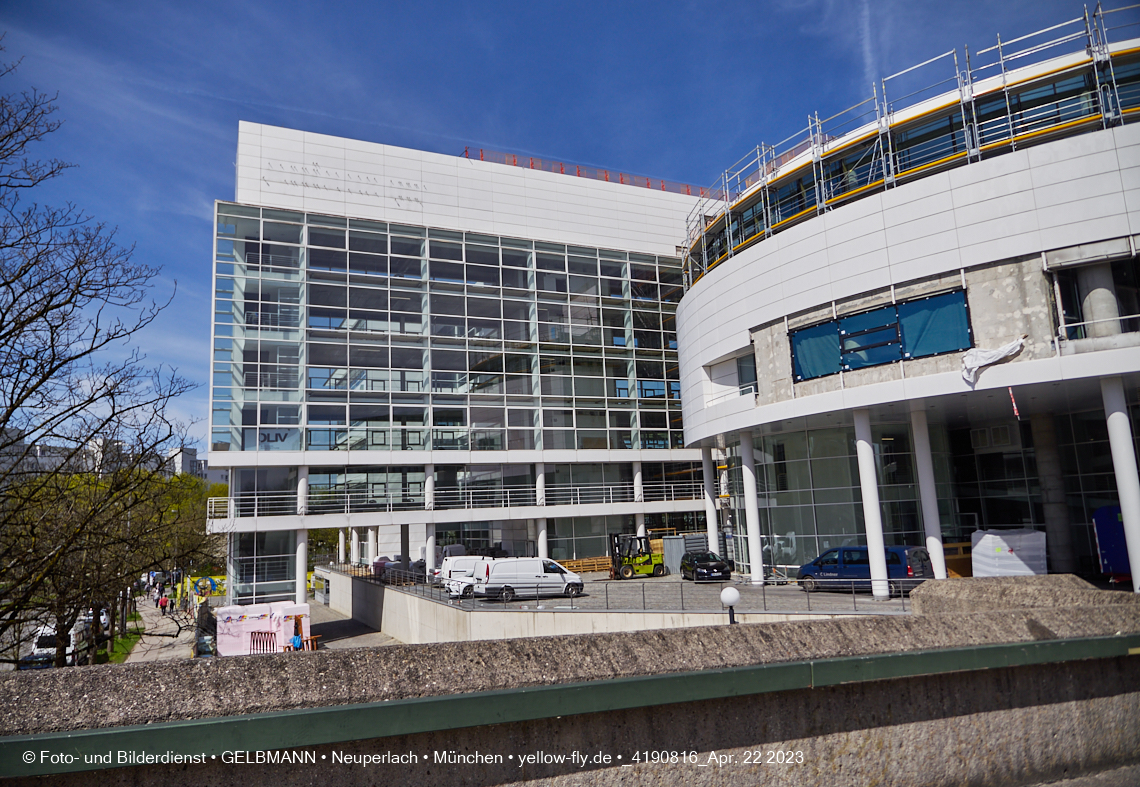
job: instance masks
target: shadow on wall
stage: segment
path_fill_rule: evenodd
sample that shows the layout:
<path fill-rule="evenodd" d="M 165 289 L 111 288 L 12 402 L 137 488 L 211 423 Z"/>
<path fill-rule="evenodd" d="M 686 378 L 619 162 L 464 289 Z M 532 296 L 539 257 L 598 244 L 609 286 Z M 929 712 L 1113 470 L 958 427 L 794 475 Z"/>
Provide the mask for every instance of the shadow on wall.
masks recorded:
<path fill-rule="evenodd" d="M 352 606 L 351 617 L 378 631 L 382 630 L 382 626 L 384 590 L 383 586 L 363 579 L 352 578 Z"/>

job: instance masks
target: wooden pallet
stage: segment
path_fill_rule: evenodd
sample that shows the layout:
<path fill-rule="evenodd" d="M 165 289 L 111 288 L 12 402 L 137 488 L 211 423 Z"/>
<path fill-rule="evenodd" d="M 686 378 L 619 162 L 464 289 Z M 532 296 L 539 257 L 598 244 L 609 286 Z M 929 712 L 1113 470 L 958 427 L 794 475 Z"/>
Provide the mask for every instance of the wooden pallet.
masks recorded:
<path fill-rule="evenodd" d="M 598 557 L 587 558 L 572 560 L 562 560 L 557 562 L 565 568 L 574 573 L 578 573 L 600 571 L 607 571 L 610 569 L 612 562 L 608 556 L 600 556 Z"/>

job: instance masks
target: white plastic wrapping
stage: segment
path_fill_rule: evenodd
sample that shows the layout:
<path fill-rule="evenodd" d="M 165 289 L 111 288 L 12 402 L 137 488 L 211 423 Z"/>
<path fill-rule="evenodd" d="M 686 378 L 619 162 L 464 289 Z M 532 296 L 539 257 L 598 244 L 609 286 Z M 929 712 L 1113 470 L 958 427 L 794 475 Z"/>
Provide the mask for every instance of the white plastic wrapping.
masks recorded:
<path fill-rule="evenodd" d="M 996 349 L 990 349 L 974 348 L 967 351 L 962 358 L 962 376 L 972 387 L 976 382 L 981 370 L 985 367 L 1017 354 L 1023 348 L 1026 335 L 1022 335 L 1016 339 Z"/>
<path fill-rule="evenodd" d="M 972 533 L 972 569 L 974 577 L 993 576 L 1009 576 L 1042 575 L 1047 573 L 1046 554 L 1046 533 L 1031 529 L 1011 529 L 1007 530 L 979 530 Z"/>

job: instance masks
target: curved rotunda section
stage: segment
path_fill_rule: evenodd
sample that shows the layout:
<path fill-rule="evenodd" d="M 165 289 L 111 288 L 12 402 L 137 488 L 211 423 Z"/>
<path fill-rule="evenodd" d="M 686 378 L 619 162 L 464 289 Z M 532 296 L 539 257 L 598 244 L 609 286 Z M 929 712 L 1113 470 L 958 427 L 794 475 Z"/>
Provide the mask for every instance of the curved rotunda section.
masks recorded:
<path fill-rule="evenodd" d="M 709 513 L 732 535 L 732 557 L 759 582 L 772 565 L 793 569 L 831 548 L 854 544 L 876 545 L 920 545 L 941 556 L 945 543 L 968 542 L 977 529 L 1028 528 L 1046 532 L 1050 571 L 1098 572 L 1093 515 L 1119 505 L 1134 559 L 1140 560 L 1140 487 L 1135 468 L 1140 352 L 1140 116 L 1131 76 L 1140 43 L 1131 40 L 1102 53 L 1079 53 L 1039 64 L 1004 84 L 1002 95 L 1022 91 L 1022 116 L 1009 101 L 1004 138 L 981 139 L 979 115 L 964 115 L 959 94 L 932 111 L 933 100 L 873 135 L 884 145 L 879 174 L 852 169 L 848 198 L 834 200 L 824 175 L 835 161 L 871 143 L 855 134 L 787 155 L 737 192 L 725 181 L 732 205 L 705 200 L 686 260 L 687 291 L 678 307 L 679 357 L 686 445 L 704 448 Z M 901 167 L 894 138 L 944 114 L 944 139 L 966 146 L 908 170 Z M 806 201 L 789 214 L 780 195 L 789 178 L 812 173 L 816 186 L 798 189 Z M 1102 89 L 1107 71 L 1118 77 L 1111 92 Z M 1036 127 L 1016 124 L 1032 115 Z"/>

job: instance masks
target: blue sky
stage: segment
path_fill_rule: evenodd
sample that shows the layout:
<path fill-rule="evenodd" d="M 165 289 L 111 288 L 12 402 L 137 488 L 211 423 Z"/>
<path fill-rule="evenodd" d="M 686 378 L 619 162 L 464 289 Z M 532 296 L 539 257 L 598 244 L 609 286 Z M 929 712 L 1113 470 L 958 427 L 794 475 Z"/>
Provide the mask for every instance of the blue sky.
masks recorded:
<path fill-rule="evenodd" d="M 24 59 L 2 89 L 57 92 L 62 129 L 32 150 L 35 156 L 60 158 L 78 165 L 35 196 L 42 203 L 73 202 L 118 231 L 140 260 L 164 268 L 155 296 L 175 298 L 162 318 L 136 340 L 151 364 L 170 364 L 202 386 L 176 406 L 204 448 L 209 353 L 211 213 L 214 199 L 233 199 L 237 121 L 247 120 L 457 155 L 469 146 L 537 156 L 706 186 L 757 143 L 779 141 L 805 127 L 808 113 L 833 114 L 870 96 L 870 82 L 954 48 L 978 49 L 1081 15 L 1080 2 L 949 0 L 942 2 L 803 0 L 702 3 L 383 2 L 113 3 L 9 0 L 0 14 L 7 60 Z"/>

